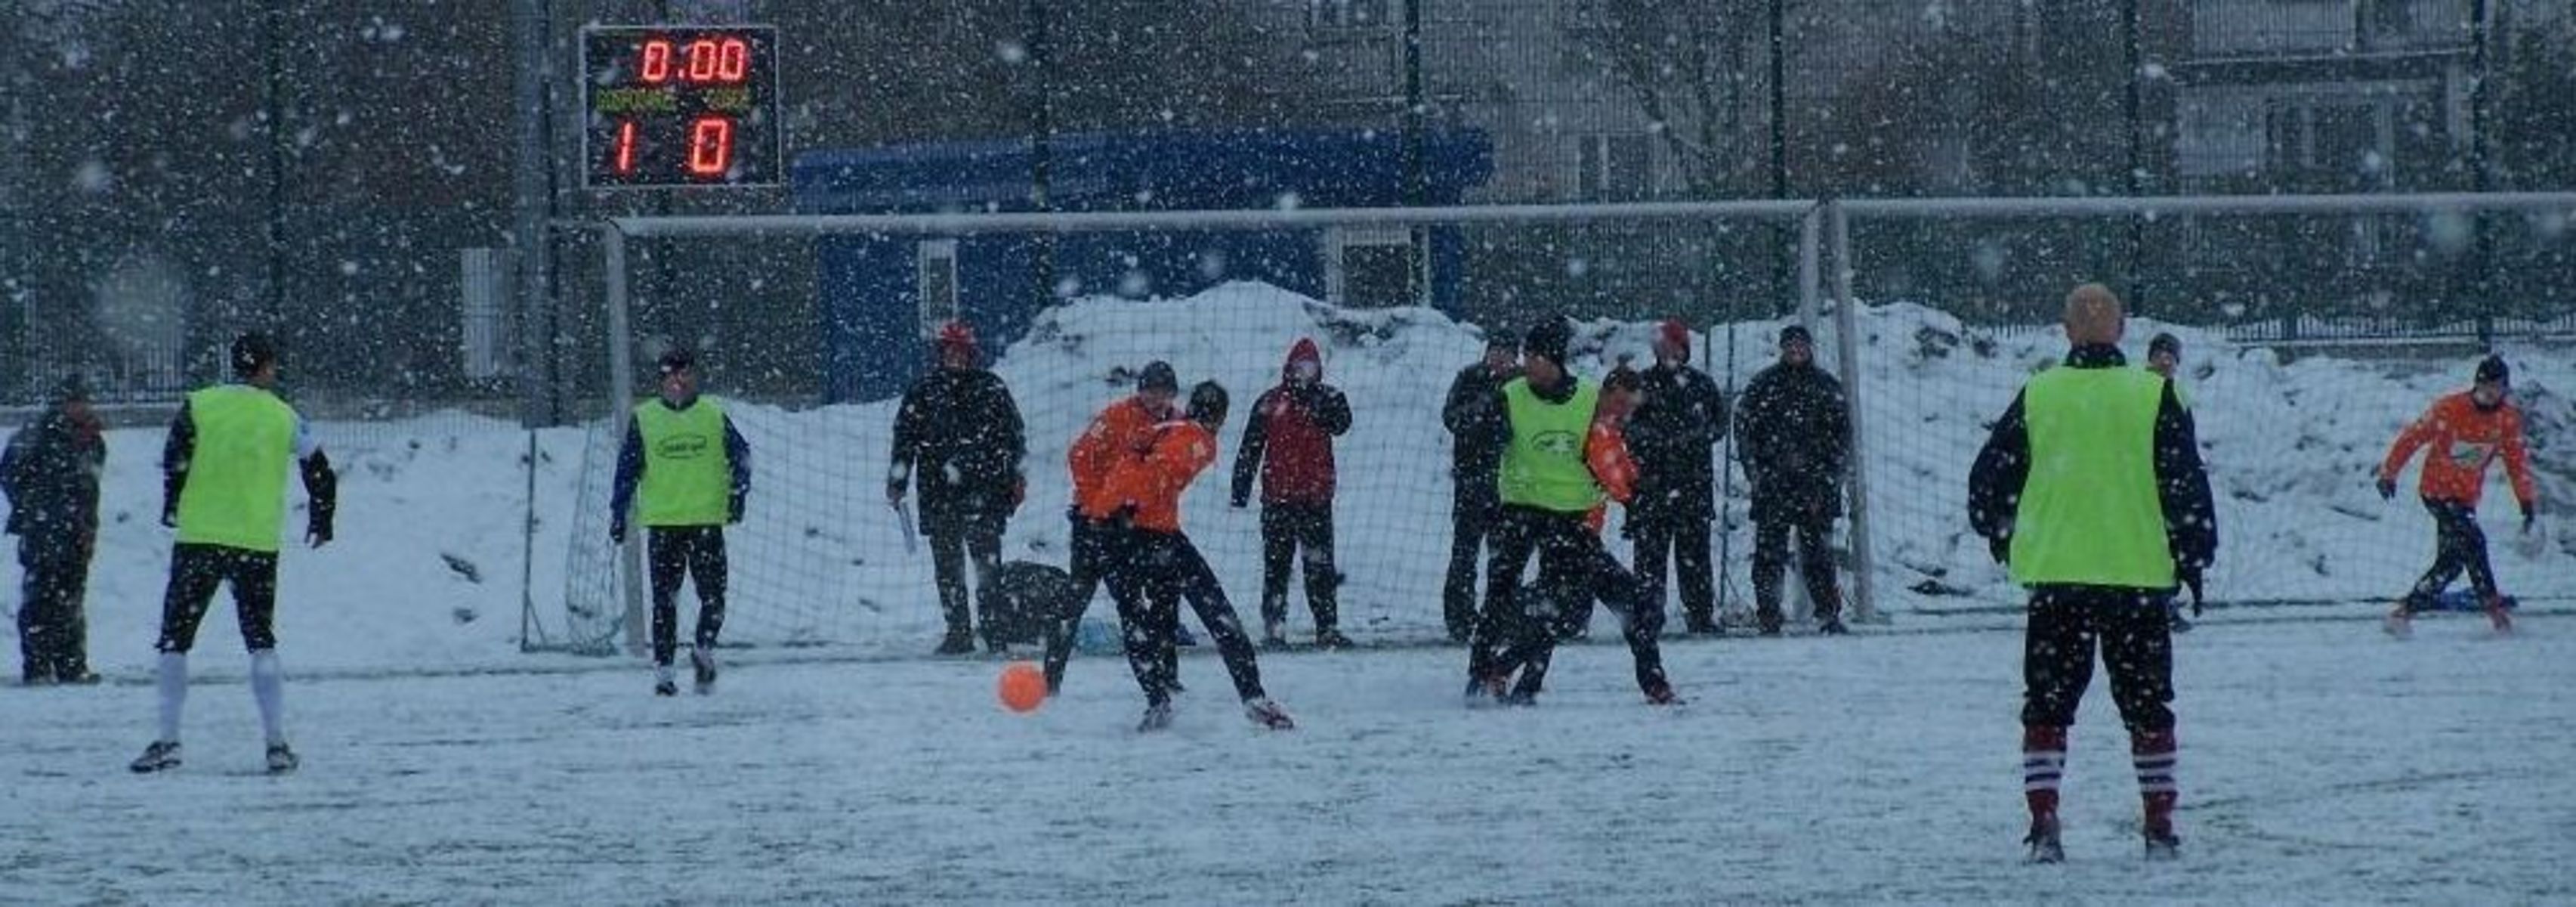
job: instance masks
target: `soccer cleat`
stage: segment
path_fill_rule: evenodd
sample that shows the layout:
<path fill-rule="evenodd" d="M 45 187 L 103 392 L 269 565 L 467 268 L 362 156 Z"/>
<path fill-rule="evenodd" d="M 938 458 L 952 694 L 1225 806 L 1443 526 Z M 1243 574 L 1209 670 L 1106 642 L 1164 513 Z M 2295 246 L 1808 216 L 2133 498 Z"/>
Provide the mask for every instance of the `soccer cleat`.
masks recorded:
<path fill-rule="evenodd" d="M 1351 648 L 1355 645 L 1351 639 L 1334 628 L 1325 628 L 1317 631 L 1316 644 L 1319 648 L 1330 650 L 1346 650 Z"/>
<path fill-rule="evenodd" d="M 694 673 L 695 692 L 700 695 L 706 695 L 712 693 L 717 677 L 718 669 L 715 657 L 709 652 L 703 649 L 694 649 L 691 655 Z"/>
<path fill-rule="evenodd" d="M 2509 612 L 2505 606 L 2503 597 L 2488 598 L 2485 604 L 2485 611 L 2490 619 L 2495 633 L 2499 635 L 2507 635 L 2513 632 L 2514 626 Z"/>
<path fill-rule="evenodd" d="M 1245 715 L 1255 723 L 1271 730 L 1288 730 L 1294 728 L 1294 723 L 1284 710 L 1273 701 L 1265 697 L 1258 697 L 1244 701 Z"/>
<path fill-rule="evenodd" d="M 2389 636 L 2401 640 L 2411 638 L 2411 613 L 2406 604 L 2401 603 L 2383 619 L 2383 629 Z"/>
<path fill-rule="evenodd" d="M 951 633 L 946 636 L 943 641 L 934 651 L 934 655 L 942 656 L 972 655 L 976 650 L 972 634 Z"/>
<path fill-rule="evenodd" d="M 1167 703 L 1155 703 L 1148 707 L 1138 727 L 1139 733 L 1160 731 L 1169 728 L 1173 719 L 1172 707 Z"/>
<path fill-rule="evenodd" d="M 1828 619 L 1818 626 L 1819 635 L 1832 636 L 1847 635 L 1849 631 L 1839 619 Z"/>
<path fill-rule="evenodd" d="M 2150 831 L 2146 834 L 2144 844 L 2144 858 L 2152 862 L 2162 862 L 2179 860 L 2179 838 L 2170 832 L 2158 833 Z"/>
<path fill-rule="evenodd" d="M 1646 702 L 1651 705 L 1664 706 L 1676 706 L 1687 705 L 1686 701 L 1677 695 L 1669 684 L 1660 683 L 1645 691 Z"/>
<path fill-rule="evenodd" d="M 290 773 L 296 770 L 300 764 L 300 760 L 285 741 L 268 744 L 266 750 L 265 759 L 268 773 L 274 775 Z"/>
<path fill-rule="evenodd" d="M 2025 862 L 2035 864 L 2055 864 L 2064 862 L 2064 852 L 2060 841 L 2059 826 L 2054 817 L 2035 819 L 2029 833 L 2024 842 L 2028 848 Z"/>
<path fill-rule="evenodd" d="M 139 774 L 156 772 L 179 767 L 182 763 L 180 743 L 174 741 L 155 741 L 147 746 L 143 754 L 130 764 L 131 771 Z"/>

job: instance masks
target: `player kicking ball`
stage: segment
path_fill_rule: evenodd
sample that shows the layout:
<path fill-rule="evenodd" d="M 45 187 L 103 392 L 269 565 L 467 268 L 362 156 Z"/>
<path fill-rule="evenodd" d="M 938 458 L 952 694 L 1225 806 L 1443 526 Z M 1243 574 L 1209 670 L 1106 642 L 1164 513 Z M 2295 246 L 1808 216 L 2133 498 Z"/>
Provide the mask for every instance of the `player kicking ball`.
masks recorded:
<path fill-rule="evenodd" d="M 1115 567 L 1140 594 L 1118 600 L 1126 655 L 1148 702 L 1139 730 L 1149 732 L 1165 729 L 1171 724 L 1179 604 L 1186 596 L 1213 638 L 1250 720 L 1266 728 L 1284 730 L 1293 727 L 1292 719 L 1263 691 L 1255 651 L 1236 614 L 1202 557 L 1180 526 L 1180 502 L 1192 481 L 1216 459 L 1218 431 L 1227 416 L 1228 396 L 1220 385 L 1205 381 L 1192 390 L 1185 418 L 1156 424 L 1142 456 L 1121 460 L 1108 477 L 1108 489 L 1119 503 L 1106 530 L 1114 535 Z"/>

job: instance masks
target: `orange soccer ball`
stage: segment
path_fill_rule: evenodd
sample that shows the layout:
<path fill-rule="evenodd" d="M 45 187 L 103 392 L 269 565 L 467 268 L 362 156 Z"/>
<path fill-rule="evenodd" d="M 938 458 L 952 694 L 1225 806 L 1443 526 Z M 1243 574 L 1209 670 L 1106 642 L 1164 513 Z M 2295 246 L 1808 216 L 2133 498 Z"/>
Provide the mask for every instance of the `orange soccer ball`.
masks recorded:
<path fill-rule="evenodd" d="M 1046 684 L 1041 670 L 1033 662 L 1019 661 L 1007 665 L 1001 674 L 998 685 L 998 695 L 1002 704 L 1013 712 L 1026 713 L 1036 710 L 1043 704 L 1046 697 Z"/>

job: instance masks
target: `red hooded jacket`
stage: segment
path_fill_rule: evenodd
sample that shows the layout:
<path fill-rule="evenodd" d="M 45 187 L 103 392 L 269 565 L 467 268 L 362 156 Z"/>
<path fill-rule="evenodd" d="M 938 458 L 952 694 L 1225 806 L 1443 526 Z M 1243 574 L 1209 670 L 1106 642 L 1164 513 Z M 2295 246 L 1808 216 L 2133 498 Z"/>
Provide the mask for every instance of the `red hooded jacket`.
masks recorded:
<path fill-rule="evenodd" d="M 1300 339 L 1292 348 L 1283 369 L 1283 382 L 1259 396 L 1253 407 L 1236 461 L 1231 501 L 1236 507 L 1247 504 L 1256 473 L 1262 485 L 1261 501 L 1266 505 L 1330 505 L 1335 495 L 1337 478 L 1332 439 L 1347 432 L 1351 425 L 1350 407 L 1342 392 L 1323 383 L 1319 350 L 1311 339 Z M 1314 366 L 1314 379 L 1301 383 L 1295 375 L 1301 362 Z"/>

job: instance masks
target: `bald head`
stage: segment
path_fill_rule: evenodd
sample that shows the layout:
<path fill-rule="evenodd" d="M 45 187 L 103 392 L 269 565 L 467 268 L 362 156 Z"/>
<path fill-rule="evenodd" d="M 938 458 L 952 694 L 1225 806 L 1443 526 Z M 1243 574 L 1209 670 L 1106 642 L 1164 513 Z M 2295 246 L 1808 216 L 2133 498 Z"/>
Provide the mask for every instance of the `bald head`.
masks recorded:
<path fill-rule="evenodd" d="M 2064 325 L 2069 341 L 2076 345 L 2117 345 L 2124 334 L 2124 313 L 2121 301 L 2111 289 L 2099 283 L 2087 283 L 2076 288 L 2068 295 L 2065 306 Z"/>

